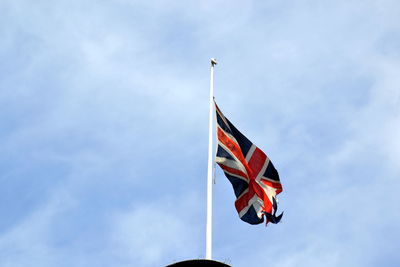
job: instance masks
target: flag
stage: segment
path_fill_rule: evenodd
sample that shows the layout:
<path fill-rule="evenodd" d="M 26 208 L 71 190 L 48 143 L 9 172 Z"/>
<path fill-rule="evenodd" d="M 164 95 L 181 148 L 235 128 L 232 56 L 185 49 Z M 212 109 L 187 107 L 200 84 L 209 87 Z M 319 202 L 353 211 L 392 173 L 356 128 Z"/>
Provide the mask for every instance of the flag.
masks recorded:
<path fill-rule="evenodd" d="M 240 218 L 244 221 L 251 224 L 258 224 L 264 222 L 264 215 L 266 218 L 266 222 L 277 223 L 279 222 L 283 214 L 276 216 L 277 206 L 276 195 L 282 192 L 282 188 L 278 173 L 274 166 L 266 154 L 257 147 L 238 130 L 222 113 L 216 104 L 217 132 L 218 144 L 216 161 L 223 171 L 225 175 L 231 183 L 236 197 L 235 206 Z"/>

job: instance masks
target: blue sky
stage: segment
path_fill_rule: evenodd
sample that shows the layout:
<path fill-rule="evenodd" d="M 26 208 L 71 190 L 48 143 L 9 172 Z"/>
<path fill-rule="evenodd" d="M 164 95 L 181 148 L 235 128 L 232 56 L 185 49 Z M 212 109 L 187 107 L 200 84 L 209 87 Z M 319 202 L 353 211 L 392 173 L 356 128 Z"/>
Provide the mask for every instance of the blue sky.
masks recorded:
<path fill-rule="evenodd" d="M 176 261 L 205 257 L 205 232 L 209 70 L 209 57 L 220 60 L 215 72 L 216 100 L 224 113 L 246 136 L 269 155 L 280 174 L 284 189 L 280 197 L 280 209 L 285 211 L 281 224 L 266 227 L 248 225 L 240 220 L 234 208 L 233 190 L 221 170 L 217 170 L 214 191 L 214 258 L 236 267 L 253 266 L 399 266 L 400 214 L 400 165 L 400 74 L 400 3 L 394 0 L 284 1 L 133 1 L 1 0 L 0 7 L 0 267 L 46 266 L 164 266 Z"/>

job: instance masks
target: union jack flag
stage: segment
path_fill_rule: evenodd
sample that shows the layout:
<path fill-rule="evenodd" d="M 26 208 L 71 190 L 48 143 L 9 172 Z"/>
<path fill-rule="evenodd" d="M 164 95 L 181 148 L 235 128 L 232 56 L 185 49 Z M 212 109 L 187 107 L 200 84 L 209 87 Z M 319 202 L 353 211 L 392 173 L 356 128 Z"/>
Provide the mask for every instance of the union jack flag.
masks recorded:
<path fill-rule="evenodd" d="M 231 183 L 236 197 L 235 206 L 240 218 L 244 221 L 251 224 L 258 224 L 264 222 L 264 214 L 266 218 L 266 222 L 277 223 L 279 222 L 283 214 L 276 216 L 277 206 L 276 196 L 282 191 L 282 187 L 278 173 L 274 166 L 266 154 L 257 147 L 240 132 L 236 128 L 222 113 L 215 103 L 216 107 L 218 148 L 217 150 L 216 161 L 225 173 L 225 175 Z"/>

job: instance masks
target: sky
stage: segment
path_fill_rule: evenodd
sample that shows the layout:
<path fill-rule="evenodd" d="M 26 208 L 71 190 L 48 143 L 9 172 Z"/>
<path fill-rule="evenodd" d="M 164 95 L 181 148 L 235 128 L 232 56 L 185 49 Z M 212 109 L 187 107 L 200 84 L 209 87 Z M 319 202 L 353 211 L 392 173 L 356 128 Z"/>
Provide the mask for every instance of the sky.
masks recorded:
<path fill-rule="evenodd" d="M 210 58 L 215 57 L 219 62 L 215 69 L 215 98 L 220 108 L 233 124 L 268 155 L 279 172 L 284 190 L 279 196 L 279 210 L 285 213 L 279 225 L 250 225 L 240 220 L 234 207 L 235 198 L 231 185 L 217 167 L 213 196 L 213 258 L 236 267 L 255 266 L 283 267 L 342 266 L 399 266 L 400 214 L 400 164 L 400 2 L 395 0 L 339 0 L 335 1 L 285 0 L 248 1 L 74 0 L 0 0 L 0 267 L 165 266 L 178 261 L 205 257 L 206 192 Z"/>

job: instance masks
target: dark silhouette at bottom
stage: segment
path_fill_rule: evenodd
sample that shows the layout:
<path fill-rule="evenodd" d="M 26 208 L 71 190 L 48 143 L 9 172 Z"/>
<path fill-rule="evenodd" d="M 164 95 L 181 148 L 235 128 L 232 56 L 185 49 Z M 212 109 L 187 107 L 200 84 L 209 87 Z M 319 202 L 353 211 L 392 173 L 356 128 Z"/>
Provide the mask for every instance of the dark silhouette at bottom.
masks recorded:
<path fill-rule="evenodd" d="M 170 265 L 166 266 L 167 267 L 187 267 L 195 266 L 203 267 L 201 266 L 208 267 L 232 267 L 228 265 L 227 264 L 216 261 L 210 260 L 201 259 L 197 259 L 195 260 L 190 260 L 174 263 Z"/>

